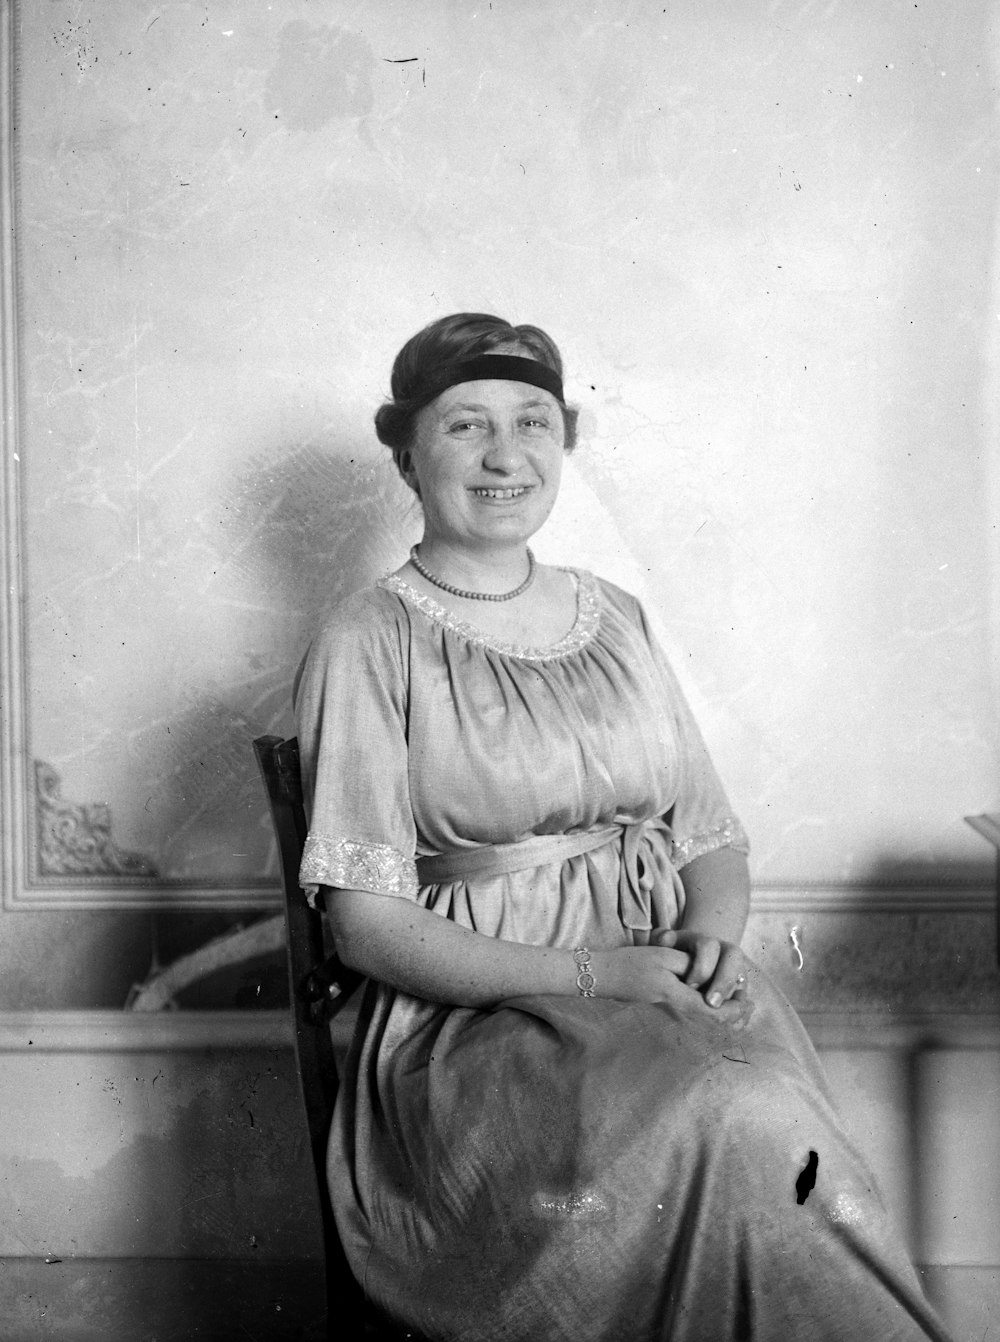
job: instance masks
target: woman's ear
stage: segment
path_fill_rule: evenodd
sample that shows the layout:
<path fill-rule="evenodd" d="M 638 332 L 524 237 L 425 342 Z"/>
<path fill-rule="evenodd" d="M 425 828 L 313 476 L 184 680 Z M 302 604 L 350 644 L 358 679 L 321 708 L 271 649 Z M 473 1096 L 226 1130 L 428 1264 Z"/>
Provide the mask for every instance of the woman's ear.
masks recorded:
<path fill-rule="evenodd" d="M 564 449 L 567 454 L 577 446 L 579 430 L 579 408 L 574 406 L 568 406 L 563 409 L 564 435 Z"/>
<path fill-rule="evenodd" d="M 412 454 L 411 449 L 404 448 L 399 451 L 397 458 L 397 466 L 402 479 L 418 498 L 420 497 L 419 487 L 416 475 L 413 469 Z"/>

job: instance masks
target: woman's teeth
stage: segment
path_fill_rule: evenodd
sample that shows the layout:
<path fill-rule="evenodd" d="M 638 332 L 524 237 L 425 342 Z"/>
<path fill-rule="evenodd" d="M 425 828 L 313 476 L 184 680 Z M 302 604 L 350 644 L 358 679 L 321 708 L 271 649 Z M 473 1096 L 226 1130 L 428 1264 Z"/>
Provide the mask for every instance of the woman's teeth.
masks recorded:
<path fill-rule="evenodd" d="M 511 488 L 502 489 L 492 488 L 480 488 L 473 491 L 479 497 L 491 498 L 504 500 L 521 496 L 527 492 L 527 487 Z"/>

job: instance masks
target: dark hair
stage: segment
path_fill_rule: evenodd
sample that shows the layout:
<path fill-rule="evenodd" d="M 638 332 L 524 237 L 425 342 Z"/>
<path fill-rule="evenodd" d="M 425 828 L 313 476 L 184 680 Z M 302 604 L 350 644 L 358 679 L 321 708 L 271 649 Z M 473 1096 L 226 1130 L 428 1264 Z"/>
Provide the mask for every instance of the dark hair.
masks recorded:
<path fill-rule="evenodd" d="M 562 376 L 563 370 L 561 357 L 555 342 L 540 328 L 527 324 L 513 325 L 498 317 L 479 313 L 458 313 L 434 321 L 410 338 L 399 351 L 393 365 L 391 380 L 392 400 L 384 403 L 375 414 L 376 433 L 380 441 L 391 449 L 398 469 L 402 452 L 412 446 L 416 417 L 427 401 L 421 394 L 431 378 L 448 365 L 501 349 L 506 353 L 524 352 Z M 562 405 L 565 450 L 570 451 L 576 442 L 577 410 Z"/>

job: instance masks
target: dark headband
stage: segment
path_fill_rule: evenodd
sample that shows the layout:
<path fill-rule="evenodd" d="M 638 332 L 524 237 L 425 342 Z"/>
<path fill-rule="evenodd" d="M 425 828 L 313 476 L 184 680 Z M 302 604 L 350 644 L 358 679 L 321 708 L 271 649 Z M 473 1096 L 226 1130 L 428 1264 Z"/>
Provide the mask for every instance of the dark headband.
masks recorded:
<path fill-rule="evenodd" d="M 501 354 L 484 354 L 445 366 L 429 376 L 415 391 L 411 401 L 414 410 L 423 408 L 449 387 L 466 382 L 484 380 L 502 380 L 526 383 L 550 392 L 560 404 L 565 404 L 561 377 L 555 370 L 537 360 L 518 356 Z"/>

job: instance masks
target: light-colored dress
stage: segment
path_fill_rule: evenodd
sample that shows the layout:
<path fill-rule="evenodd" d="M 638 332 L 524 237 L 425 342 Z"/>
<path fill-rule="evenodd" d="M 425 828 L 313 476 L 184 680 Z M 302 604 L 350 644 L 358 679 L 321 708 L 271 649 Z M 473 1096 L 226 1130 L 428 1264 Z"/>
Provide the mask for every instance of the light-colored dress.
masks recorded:
<path fill-rule="evenodd" d="M 367 984 L 341 1086 L 330 1142 L 329 1179 L 343 1244 L 361 1286 L 382 1308 L 432 1342 L 718 1342 L 944 1338 L 891 1227 L 867 1164 L 842 1130 L 813 1050 L 792 1008 L 762 974 L 750 1026 L 738 1030 L 698 1011 L 580 996 L 522 996 L 485 1011 L 431 1004 L 377 983 Z M 510 646 L 463 623 L 395 576 L 344 601 L 310 648 L 296 689 L 296 714 L 311 823 L 301 873 L 302 885 L 354 888 L 412 901 L 481 933 L 527 944 L 602 949 L 648 943 L 652 930 L 680 923 L 684 891 L 676 871 L 699 855 L 745 842 L 682 694 L 633 597 L 587 573 L 576 572 L 577 624 L 562 642 L 540 650 Z M 472 872 L 419 885 L 417 865 L 435 854 L 460 855 Z M 560 835 L 571 843 L 616 825 L 591 851 L 560 856 Z M 800 1203 L 810 1152 L 816 1152 L 815 1185 Z M 514 843 L 532 865 L 510 862 Z"/>

